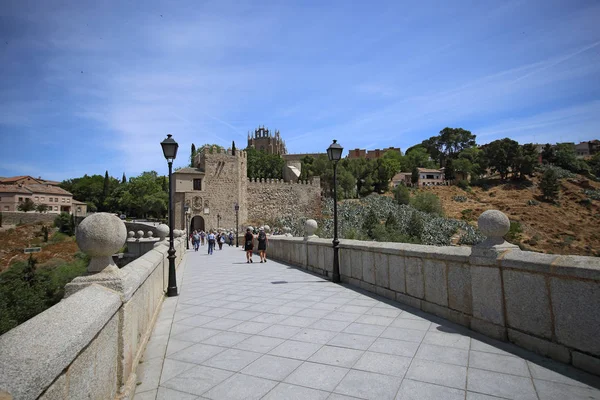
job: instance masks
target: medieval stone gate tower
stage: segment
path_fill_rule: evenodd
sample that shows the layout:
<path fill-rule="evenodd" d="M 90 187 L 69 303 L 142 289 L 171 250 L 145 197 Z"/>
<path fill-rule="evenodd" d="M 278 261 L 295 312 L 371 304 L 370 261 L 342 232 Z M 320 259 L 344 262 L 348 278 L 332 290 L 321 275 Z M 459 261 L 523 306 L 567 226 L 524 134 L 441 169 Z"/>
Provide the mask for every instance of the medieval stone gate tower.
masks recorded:
<path fill-rule="evenodd" d="M 211 148 L 205 147 L 195 156 L 193 168 L 183 168 L 174 172 L 175 196 L 175 222 L 174 226 L 178 229 L 185 229 L 185 218 L 184 205 L 189 206 L 190 213 L 188 222 L 192 220 L 194 228 L 207 230 L 212 229 L 233 229 L 236 225 L 234 206 L 239 203 L 239 220 L 240 224 L 247 220 L 247 203 L 244 198 L 247 191 L 247 161 L 245 152 L 239 150 Z"/>

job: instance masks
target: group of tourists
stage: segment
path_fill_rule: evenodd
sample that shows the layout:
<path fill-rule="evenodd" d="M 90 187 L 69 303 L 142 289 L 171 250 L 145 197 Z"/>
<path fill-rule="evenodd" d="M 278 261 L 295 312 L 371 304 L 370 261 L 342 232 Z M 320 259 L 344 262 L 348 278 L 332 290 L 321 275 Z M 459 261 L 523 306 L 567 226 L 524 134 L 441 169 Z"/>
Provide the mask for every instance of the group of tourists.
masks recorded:
<path fill-rule="evenodd" d="M 253 263 L 252 255 L 254 247 L 254 239 L 256 238 L 258 245 L 258 250 L 260 259 L 260 263 L 267 262 L 266 255 L 266 251 L 268 240 L 268 238 L 265 232 L 264 227 L 260 227 L 256 236 L 254 234 L 251 228 L 247 228 L 246 233 L 244 239 L 244 250 L 246 251 L 246 255 L 247 263 Z"/>
<path fill-rule="evenodd" d="M 200 246 L 204 246 L 205 242 L 208 244 L 208 254 L 212 255 L 216 245 L 218 245 L 221 251 L 224 243 L 228 242 L 229 246 L 233 246 L 234 238 L 233 232 L 228 233 L 211 230 L 207 233 L 202 230 L 195 230 L 189 235 L 193 245 L 194 251 L 198 251 Z M 246 252 L 247 263 L 253 263 L 252 255 L 254 248 L 254 240 L 256 239 L 258 246 L 258 251 L 260 259 L 260 263 L 267 263 L 266 252 L 268 240 L 264 227 L 260 227 L 258 231 L 254 231 L 250 228 L 248 228 L 244 237 L 244 249 Z"/>
<path fill-rule="evenodd" d="M 190 239 L 193 245 L 194 251 L 198 251 L 200 246 L 204 246 L 206 240 L 208 247 L 208 254 L 212 256 L 215 246 L 218 245 L 220 250 L 222 250 L 223 245 L 228 238 L 229 246 L 233 246 L 233 241 L 234 237 L 233 232 L 229 232 L 228 234 L 224 232 L 215 232 L 214 230 L 210 230 L 207 234 L 202 230 L 199 231 L 195 230 L 190 234 Z"/>

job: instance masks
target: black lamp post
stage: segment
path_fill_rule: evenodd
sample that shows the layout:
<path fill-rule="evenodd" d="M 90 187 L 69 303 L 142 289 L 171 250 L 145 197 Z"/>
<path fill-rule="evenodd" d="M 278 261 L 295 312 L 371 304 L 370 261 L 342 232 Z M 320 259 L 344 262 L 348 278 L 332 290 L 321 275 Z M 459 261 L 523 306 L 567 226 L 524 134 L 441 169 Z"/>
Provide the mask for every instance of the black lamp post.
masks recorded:
<path fill-rule="evenodd" d="M 239 247 L 239 241 L 238 243 L 239 237 L 239 231 L 238 233 L 239 227 L 239 222 L 238 217 L 239 209 L 239 205 L 237 202 L 234 207 L 236 215 L 236 227 L 235 231 L 236 235 L 236 248 Z"/>
<path fill-rule="evenodd" d="M 220 214 L 217 214 L 217 230 L 219 230 L 220 226 L 220 221 L 221 217 Z"/>
<path fill-rule="evenodd" d="M 161 144 L 164 156 L 167 160 L 169 169 L 169 223 L 170 237 L 169 235 L 170 243 L 168 252 L 169 268 L 169 276 L 168 281 L 167 296 L 171 297 L 178 295 L 175 266 L 175 254 L 173 234 L 174 211 L 173 208 L 173 199 L 172 164 L 176 156 L 178 148 L 178 143 L 173 139 L 171 134 L 168 134 L 166 139 L 161 142 Z"/>
<path fill-rule="evenodd" d="M 186 250 L 189 250 L 189 239 L 188 224 L 189 226 L 188 217 L 190 212 L 189 207 L 188 205 L 184 206 L 185 218 L 186 230 L 185 228 L 186 234 Z"/>
<path fill-rule="evenodd" d="M 334 202 L 334 231 L 333 248 L 334 252 L 333 259 L 333 269 L 332 280 L 335 284 L 340 282 L 339 260 L 339 247 L 338 232 L 337 209 L 337 164 L 341 157 L 343 149 L 337 142 L 337 140 L 334 140 L 327 150 L 328 159 L 333 162 L 334 173 L 333 176 Z"/>

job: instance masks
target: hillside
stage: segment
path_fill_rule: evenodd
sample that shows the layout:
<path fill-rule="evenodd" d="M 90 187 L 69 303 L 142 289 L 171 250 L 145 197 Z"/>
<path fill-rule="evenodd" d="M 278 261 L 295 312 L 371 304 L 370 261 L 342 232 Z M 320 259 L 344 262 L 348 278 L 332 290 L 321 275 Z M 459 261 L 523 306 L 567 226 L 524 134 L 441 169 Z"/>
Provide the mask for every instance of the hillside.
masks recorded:
<path fill-rule="evenodd" d="M 59 259 L 69 262 L 73 261 L 78 248 L 74 238 L 58 233 L 56 229 L 48 225 L 49 234 L 49 238 L 48 242 L 43 242 L 42 223 L 37 223 L 33 224 L 26 224 L 9 228 L 2 228 L 0 231 L 0 272 L 4 271 L 12 263 L 18 261 L 25 261 L 29 258 L 29 254 L 24 254 L 24 248 L 31 247 L 43 247 L 39 253 L 34 253 L 34 257 L 38 260 L 40 266 L 54 259 Z"/>
<path fill-rule="evenodd" d="M 468 220 L 475 224 L 480 214 L 489 209 L 495 209 L 505 212 L 511 221 L 519 222 L 522 230 L 512 241 L 527 250 L 557 254 L 600 256 L 600 201 L 591 199 L 584 193 L 584 189 L 600 190 L 600 183 L 591 181 L 579 176 L 577 179 L 562 179 L 559 201 L 555 204 L 542 201 L 538 175 L 525 182 L 513 182 L 503 183 L 498 180 L 492 180 L 487 190 L 480 187 L 472 187 L 470 191 L 463 190 L 456 186 L 446 186 L 430 187 L 419 190 L 432 191 L 440 197 L 447 217 Z M 466 202 L 455 201 L 454 196 L 466 196 Z"/>

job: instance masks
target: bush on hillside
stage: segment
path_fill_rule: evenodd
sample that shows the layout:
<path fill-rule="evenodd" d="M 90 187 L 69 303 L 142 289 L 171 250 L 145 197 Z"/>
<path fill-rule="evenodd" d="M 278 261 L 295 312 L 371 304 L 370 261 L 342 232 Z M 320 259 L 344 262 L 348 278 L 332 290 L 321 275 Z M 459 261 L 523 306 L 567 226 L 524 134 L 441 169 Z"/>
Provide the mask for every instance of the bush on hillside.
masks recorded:
<path fill-rule="evenodd" d="M 557 172 L 555 169 L 549 168 L 551 169 L 546 169 L 544 173 L 540 182 L 540 188 L 541 188 L 544 200 L 550 201 L 554 201 L 558 198 L 559 190 L 560 189 Z"/>
<path fill-rule="evenodd" d="M 398 185 L 393 191 L 394 197 L 396 201 L 399 205 L 408 205 L 410 202 L 410 191 L 406 186 L 402 185 Z"/>
<path fill-rule="evenodd" d="M 433 193 L 425 192 L 419 192 L 411 201 L 411 205 L 416 209 L 430 214 L 439 215 L 443 215 L 443 211 L 441 203 L 439 197 Z"/>
<path fill-rule="evenodd" d="M 57 216 L 54 221 L 55 226 L 59 229 L 60 232 L 70 236 L 74 235 L 74 221 L 72 217 L 69 213 L 63 212 Z"/>

